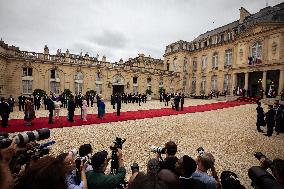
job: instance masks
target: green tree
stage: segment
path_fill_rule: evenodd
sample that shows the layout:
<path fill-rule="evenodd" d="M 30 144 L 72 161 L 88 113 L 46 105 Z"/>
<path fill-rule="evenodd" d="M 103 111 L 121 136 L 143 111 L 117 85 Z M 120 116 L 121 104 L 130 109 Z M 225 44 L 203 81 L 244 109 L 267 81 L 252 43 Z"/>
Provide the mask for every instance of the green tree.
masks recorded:
<path fill-rule="evenodd" d="M 64 89 L 63 94 L 64 96 L 65 94 L 68 98 L 72 93 L 70 89 Z"/>
<path fill-rule="evenodd" d="M 165 93 L 166 90 L 162 87 L 160 87 L 159 90 L 159 94 L 164 93 Z"/>
<path fill-rule="evenodd" d="M 151 95 L 153 93 L 151 89 L 147 89 L 145 92 L 146 94 Z"/>
<path fill-rule="evenodd" d="M 39 95 L 38 96 L 42 97 L 46 95 L 46 91 L 45 91 L 41 89 L 35 89 L 33 92 L 33 96 Z"/>
<path fill-rule="evenodd" d="M 95 96 L 96 95 L 96 91 L 92 90 L 90 90 L 86 92 L 86 96 L 92 96 L 90 95 Z"/>

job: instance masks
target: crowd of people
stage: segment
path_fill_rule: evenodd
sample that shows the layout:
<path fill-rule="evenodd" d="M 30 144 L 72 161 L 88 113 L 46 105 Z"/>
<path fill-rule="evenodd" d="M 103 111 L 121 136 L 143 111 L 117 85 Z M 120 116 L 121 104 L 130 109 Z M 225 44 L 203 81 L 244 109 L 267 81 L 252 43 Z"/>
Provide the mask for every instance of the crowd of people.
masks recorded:
<path fill-rule="evenodd" d="M 184 93 L 160 93 L 160 97 L 159 98 L 160 102 L 164 102 L 165 104 L 165 106 L 169 106 L 169 101 L 172 107 L 172 109 L 176 109 L 174 110 L 179 111 L 179 110 L 183 111 L 184 103 L 185 96 Z"/>
<path fill-rule="evenodd" d="M 280 100 L 276 100 L 273 107 L 272 103 L 268 105 L 268 112 L 267 110 L 266 114 L 261 106 L 261 102 L 257 102 L 257 109 L 256 107 L 257 115 L 257 123 L 256 121 L 257 130 L 258 132 L 262 132 L 264 131 L 260 128 L 266 126 L 267 126 L 267 134 L 266 132 L 265 136 L 271 137 L 273 133 L 275 127 L 276 134 L 279 135 L 280 131 L 282 134 L 284 131 L 284 105 L 280 104 L 279 101 Z"/>
<path fill-rule="evenodd" d="M 202 147 L 197 149 L 198 153 L 196 159 L 185 154 L 180 157 L 175 156 L 178 149 L 176 144 L 172 141 L 167 142 L 163 148 L 163 152 L 159 151 L 153 151 L 157 154 L 147 162 L 147 172 L 140 171 L 139 165 L 135 162 L 131 167 L 132 172 L 130 177 L 126 182 L 126 172 L 125 163 L 123 152 L 120 148 L 113 149 L 110 153 L 106 151 L 98 151 L 94 153 L 91 144 L 85 144 L 81 145 L 78 154 L 76 149 L 69 150 L 56 156 L 46 155 L 36 160 L 32 159 L 26 162 L 26 164 L 16 171 L 10 167 L 15 167 L 16 162 L 17 153 L 25 148 L 30 148 L 33 144 L 28 144 L 19 148 L 14 139 L 10 146 L 6 148 L 0 149 L 0 181 L 2 189 L 36 189 L 40 188 L 45 189 L 88 189 L 112 189 L 116 188 L 139 189 L 184 189 L 188 188 L 197 189 L 241 189 L 245 188 L 240 182 L 236 174 L 227 170 L 218 175 L 215 166 L 216 161 L 212 153 L 206 152 Z M 276 159 L 272 163 L 274 178 L 271 180 L 277 184 L 284 186 L 284 160 Z M 117 162 L 116 172 L 112 172 L 114 158 Z M 261 167 L 264 171 L 268 168 L 264 161 L 261 161 Z M 109 174 L 106 170 L 111 161 L 111 170 Z"/>

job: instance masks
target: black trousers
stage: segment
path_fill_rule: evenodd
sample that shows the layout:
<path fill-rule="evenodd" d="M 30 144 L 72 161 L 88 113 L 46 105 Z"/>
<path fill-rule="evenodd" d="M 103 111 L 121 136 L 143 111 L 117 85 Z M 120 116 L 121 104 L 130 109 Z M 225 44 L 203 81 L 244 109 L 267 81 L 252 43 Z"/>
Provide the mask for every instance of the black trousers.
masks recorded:
<path fill-rule="evenodd" d="M 14 105 L 10 105 L 10 112 L 13 112 Z"/>
<path fill-rule="evenodd" d="M 3 114 L 1 115 L 2 119 L 2 127 L 7 127 L 8 125 L 9 114 Z"/>
<path fill-rule="evenodd" d="M 47 123 L 53 123 L 53 110 L 49 110 L 49 122 Z"/>
<path fill-rule="evenodd" d="M 181 111 L 183 111 L 183 104 L 181 104 Z"/>
<path fill-rule="evenodd" d="M 83 112 L 82 107 L 80 107 L 81 113 L 81 118 L 83 121 L 82 112 Z"/>
<path fill-rule="evenodd" d="M 24 104 L 20 103 L 19 106 L 19 111 L 23 110 L 24 112 Z"/>
<path fill-rule="evenodd" d="M 280 120 L 276 120 L 275 123 L 275 130 L 277 133 L 281 132 L 281 120 L 279 119 Z"/>
<path fill-rule="evenodd" d="M 271 127 L 272 126 L 267 126 L 267 134 L 268 136 L 272 136 L 273 132 L 273 126 Z"/>
<path fill-rule="evenodd" d="M 120 116 L 120 108 L 117 108 L 117 116 Z"/>
<path fill-rule="evenodd" d="M 73 122 L 74 120 L 73 119 L 74 115 L 74 111 L 68 111 L 68 121 Z"/>

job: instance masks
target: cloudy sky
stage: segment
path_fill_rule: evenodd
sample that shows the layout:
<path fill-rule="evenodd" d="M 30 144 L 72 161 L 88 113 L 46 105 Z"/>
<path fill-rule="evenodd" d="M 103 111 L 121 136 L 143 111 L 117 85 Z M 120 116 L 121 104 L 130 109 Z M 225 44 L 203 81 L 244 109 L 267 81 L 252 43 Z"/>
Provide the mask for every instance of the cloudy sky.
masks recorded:
<path fill-rule="evenodd" d="M 92 56 L 100 55 L 99 59 L 105 54 L 108 61 L 115 62 L 121 58 L 126 61 L 129 57 L 136 57 L 139 52 L 157 58 L 162 58 L 166 45 L 179 40 L 183 40 L 190 41 L 200 34 L 239 19 L 239 8 L 242 6 L 247 9 L 250 13 L 254 13 L 265 7 L 267 1 L 271 7 L 283 1 L 279 0 L 0 0 L 0 35 L 7 44 L 18 46 L 22 50 L 39 52 L 43 52 L 44 45 L 47 44 L 52 54 L 56 53 L 56 49 L 61 49 L 64 53 L 68 48 L 71 53 L 79 54 L 82 50 L 83 54 L 87 52 Z"/>

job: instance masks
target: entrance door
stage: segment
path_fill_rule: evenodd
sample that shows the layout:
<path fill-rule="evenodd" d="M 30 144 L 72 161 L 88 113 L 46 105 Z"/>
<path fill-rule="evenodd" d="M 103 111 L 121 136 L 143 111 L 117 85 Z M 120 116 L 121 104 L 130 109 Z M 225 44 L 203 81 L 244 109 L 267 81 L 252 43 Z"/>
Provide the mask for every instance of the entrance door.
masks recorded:
<path fill-rule="evenodd" d="M 124 92 L 124 85 L 113 85 L 113 94 L 120 93 L 118 94 L 123 94 Z"/>
<path fill-rule="evenodd" d="M 248 84 L 248 90 L 247 92 L 248 96 L 254 97 L 259 96 L 260 96 L 260 90 L 262 87 L 262 75 L 263 73 L 259 71 L 257 72 L 253 72 L 249 73 Z"/>

